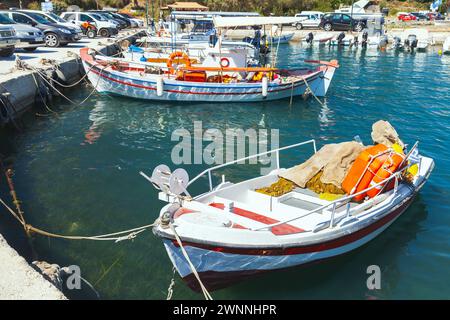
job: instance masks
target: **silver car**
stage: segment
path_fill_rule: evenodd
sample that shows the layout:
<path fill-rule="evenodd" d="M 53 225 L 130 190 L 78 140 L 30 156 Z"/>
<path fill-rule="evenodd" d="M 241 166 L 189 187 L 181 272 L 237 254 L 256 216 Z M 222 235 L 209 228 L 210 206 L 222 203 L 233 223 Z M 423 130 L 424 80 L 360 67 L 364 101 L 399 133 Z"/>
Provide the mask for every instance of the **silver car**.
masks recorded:
<path fill-rule="evenodd" d="M 19 24 L 12 20 L 4 14 L 0 14 L 0 25 L 8 26 L 14 29 L 16 37 L 19 41 L 15 46 L 17 48 L 21 48 L 27 51 L 34 51 L 37 47 L 41 46 L 45 46 L 44 36 L 43 32 L 38 29 L 25 24 Z"/>
<path fill-rule="evenodd" d="M 14 52 L 15 48 L 15 46 L 18 42 L 17 38 L 16 38 L 14 29 L 12 27 L 8 26 L 0 25 L 0 57 L 7 57 L 11 56 Z"/>

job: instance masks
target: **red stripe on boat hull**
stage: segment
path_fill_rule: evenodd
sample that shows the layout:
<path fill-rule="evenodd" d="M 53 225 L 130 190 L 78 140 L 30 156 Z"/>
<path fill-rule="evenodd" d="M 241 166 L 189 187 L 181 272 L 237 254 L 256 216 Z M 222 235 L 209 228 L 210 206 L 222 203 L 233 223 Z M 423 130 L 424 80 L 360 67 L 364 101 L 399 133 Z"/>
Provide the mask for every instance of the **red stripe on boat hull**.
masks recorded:
<path fill-rule="evenodd" d="M 204 244 L 183 241 L 183 246 L 191 246 L 213 251 L 235 254 L 268 256 L 273 255 L 289 255 L 309 253 L 324 251 L 340 247 L 356 241 L 372 233 L 400 215 L 406 210 L 411 203 L 415 195 L 412 195 L 405 203 L 382 218 L 367 226 L 351 234 L 346 235 L 339 238 L 316 244 L 303 246 L 284 248 L 247 248 L 231 247 L 215 246 Z M 172 240 L 175 246 L 179 247 L 176 241 Z"/>
<path fill-rule="evenodd" d="M 296 268 L 309 266 L 338 258 L 352 252 L 356 249 L 343 252 L 340 254 L 316 260 L 285 268 L 275 269 L 247 270 L 242 270 L 221 272 L 213 271 L 199 272 L 199 276 L 206 288 L 210 291 L 212 291 L 224 288 L 246 279 L 272 271 L 279 271 Z M 362 230 L 367 229 L 377 223 L 377 227 L 371 232 L 369 234 L 387 224 L 402 214 L 410 205 L 414 197 L 413 195 L 408 201 L 388 215 Z M 182 278 L 193 291 L 200 292 L 200 288 L 198 281 L 192 273 Z M 379 221 L 383 221 L 382 225 L 378 225 Z M 270 250 L 272 249 L 264 249 L 264 251 Z M 230 252 L 223 250 L 219 250 L 225 252 Z M 186 242 L 184 245 L 188 245 Z M 240 254 L 244 254 L 241 251 Z"/>
<path fill-rule="evenodd" d="M 164 92 L 175 93 L 189 94 L 204 95 L 242 95 L 257 94 L 261 94 L 261 91 L 249 92 L 242 91 L 240 92 L 204 92 L 181 90 L 171 90 L 165 89 Z M 151 87 L 143 85 L 136 84 L 131 82 L 127 82 L 110 77 L 105 75 L 103 71 L 98 71 L 93 68 L 90 71 L 105 79 L 124 85 L 149 90 L 155 91 L 157 87 Z M 269 90 L 270 93 L 272 93 L 281 91 L 292 90 L 292 86 L 285 86 L 287 87 L 277 89 Z M 303 85 L 304 83 L 300 81 L 296 81 L 298 83 L 294 84 L 294 89 Z M 318 78 L 314 75 L 310 79 L 306 79 L 308 83 L 309 83 Z"/>

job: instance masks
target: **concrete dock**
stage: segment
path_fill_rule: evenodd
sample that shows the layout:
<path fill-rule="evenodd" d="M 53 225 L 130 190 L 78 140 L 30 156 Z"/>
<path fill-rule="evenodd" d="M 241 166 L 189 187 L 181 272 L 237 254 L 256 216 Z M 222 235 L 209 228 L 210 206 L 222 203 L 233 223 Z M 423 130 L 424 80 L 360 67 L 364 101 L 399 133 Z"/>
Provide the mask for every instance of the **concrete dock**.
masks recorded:
<path fill-rule="evenodd" d="M 89 47 L 108 55 L 116 52 L 118 47 L 117 43 L 123 40 L 133 40 L 133 38 L 143 30 L 131 30 L 121 31 L 115 38 L 93 38 L 95 39 L 84 38 L 75 43 L 72 43 L 65 47 L 54 48 L 40 47 L 36 51 L 31 53 L 18 49 L 12 57 L 2 59 L 0 66 L 0 94 L 6 96 L 9 101 L 8 106 L 8 110 L 0 110 L 3 114 L 8 113 L 8 118 L 5 122 L 13 120 L 20 117 L 23 113 L 30 109 L 37 102 L 42 102 L 39 93 L 46 84 L 37 75 L 33 76 L 31 71 L 27 70 L 18 70 L 16 66 L 16 56 L 28 65 L 42 70 L 50 75 L 57 65 L 58 71 L 58 75 L 61 76 L 66 84 L 70 84 L 75 82 L 81 78 L 84 73 L 82 66 L 78 57 L 80 48 Z M 37 87 L 35 79 L 39 82 Z M 38 90 L 38 86 L 42 88 Z"/>
<path fill-rule="evenodd" d="M 17 251 L 10 247 L 1 234 L 0 237 L 0 300 L 65 300 L 67 299 L 63 293 L 59 291 L 56 287 L 44 278 L 41 274 L 31 267 L 23 257 L 19 255 Z"/>

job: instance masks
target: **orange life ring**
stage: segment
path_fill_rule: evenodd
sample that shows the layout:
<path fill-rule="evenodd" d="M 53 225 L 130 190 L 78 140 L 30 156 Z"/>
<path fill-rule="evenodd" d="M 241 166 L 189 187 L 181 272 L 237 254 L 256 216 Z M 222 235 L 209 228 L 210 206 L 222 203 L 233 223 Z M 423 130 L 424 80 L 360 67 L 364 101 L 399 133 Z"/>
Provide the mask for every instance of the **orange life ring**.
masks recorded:
<path fill-rule="evenodd" d="M 172 74 L 176 73 L 175 72 L 175 70 L 172 65 L 175 58 L 182 58 L 182 60 L 186 67 L 191 67 L 191 62 L 189 56 L 185 53 L 180 51 L 176 51 L 172 53 L 167 61 L 167 67 L 169 68 L 169 72 Z"/>
<path fill-rule="evenodd" d="M 221 67 L 226 68 L 230 66 L 230 62 L 228 58 L 222 58 L 220 61 L 220 63 Z"/>

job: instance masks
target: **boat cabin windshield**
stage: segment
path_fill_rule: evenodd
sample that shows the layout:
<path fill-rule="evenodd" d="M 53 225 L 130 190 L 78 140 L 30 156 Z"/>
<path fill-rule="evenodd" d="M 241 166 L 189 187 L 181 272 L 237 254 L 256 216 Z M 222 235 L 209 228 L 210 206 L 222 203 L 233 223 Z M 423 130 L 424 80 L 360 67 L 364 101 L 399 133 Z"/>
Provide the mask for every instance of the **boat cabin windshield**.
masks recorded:
<path fill-rule="evenodd" d="M 191 31 L 191 32 L 198 33 L 207 33 L 212 30 L 214 29 L 214 25 L 212 21 L 208 20 L 210 21 L 196 21 L 194 22 L 194 26 Z"/>

